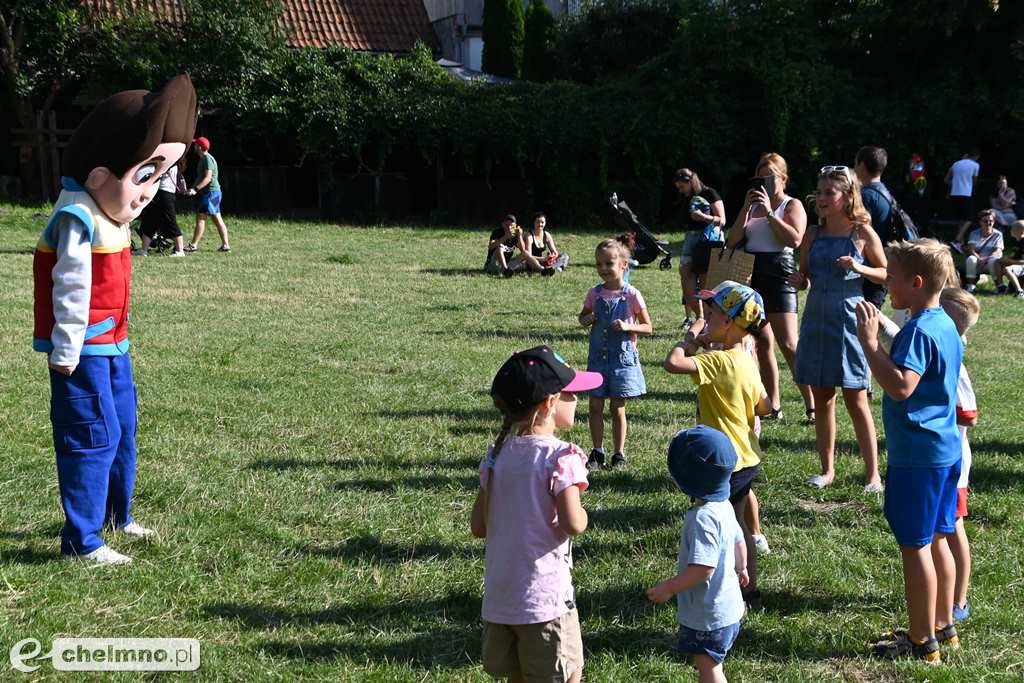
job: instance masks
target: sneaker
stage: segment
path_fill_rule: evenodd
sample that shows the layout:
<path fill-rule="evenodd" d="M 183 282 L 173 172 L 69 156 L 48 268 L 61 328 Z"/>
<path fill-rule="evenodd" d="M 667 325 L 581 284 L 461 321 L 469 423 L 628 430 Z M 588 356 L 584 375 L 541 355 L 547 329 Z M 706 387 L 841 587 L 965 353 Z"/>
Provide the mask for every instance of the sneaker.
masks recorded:
<path fill-rule="evenodd" d="M 227 245 L 223 245 L 216 250 L 219 252 L 230 252 L 231 250 L 229 246 Z"/>
<path fill-rule="evenodd" d="M 693 318 L 688 316 L 684 320 L 682 326 L 683 329 L 688 329 L 694 324 L 694 320 Z"/>
<path fill-rule="evenodd" d="M 175 251 L 169 256 L 177 258 L 181 258 L 185 257 L 185 252 L 183 251 Z"/>
<path fill-rule="evenodd" d="M 960 649 L 960 643 L 956 627 L 952 623 L 935 631 L 935 639 L 940 646 L 946 647 L 952 649 Z M 893 640 L 897 638 L 907 638 L 909 641 L 909 634 L 908 629 L 900 628 L 882 635 L 882 640 Z"/>
<path fill-rule="evenodd" d="M 626 467 L 626 460 L 623 453 L 617 452 L 613 454 L 611 461 L 611 469 L 622 469 Z"/>
<path fill-rule="evenodd" d="M 742 598 L 746 606 L 749 611 L 754 611 L 763 609 L 763 602 L 761 593 L 759 589 L 757 589 L 742 594 Z"/>
<path fill-rule="evenodd" d="M 131 563 L 132 559 L 112 549 L 108 545 L 104 545 L 99 548 L 89 553 L 83 555 L 71 554 L 62 555 L 64 559 L 70 561 L 80 561 L 87 562 L 99 565 L 122 565 Z"/>
<path fill-rule="evenodd" d="M 968 602 L 965 602 L 963 606 L 958 606 L 954 602 L 952 614 L 954 621 L 961 621 L 966 620 L 969 616 L 970 610 Z"/>
<path fill-rule="evenodd" d="M 869 483 L 864 487 L 863 492 L 866 494 L 878 494 L 884 492 L 884 487 L 882 483 Z"/>
<path fill-rule="evenodd" d="M 771 550 L 766 538 L 763 534 L 752 534 L 755 546 L 759 554 L 767 555 L 771 554 Z"/>
<path fill-rule="evenodd" d="M 1020 291 L 1018 291 L 1015 295 L 1016 298 L 1020 299 L 1024 299 L 1024 290 Z"/>
<path fill-rule="evenodd" d="M 967 286 L 966 284 L 965 290 L 970 294 L 976 294 L 977 289 L 976 285 L 972 284 L 968 284 Z"/>
<path fill-rule="evenodd" d="M 136 256 L 148 256 L 148 250 L 144 248 L 137 248 L 131 250 L 131 255 Z"/>
<path fill-rule="evenodd" d="M 155 535 L 156 531 L 144 527 L 133 521 L 121 528 L 120 531 L 128 536 L 138 538 L 143 538 Z"/>
<path fill-rule="evenodd" d="M 192 243 L 188 243 L 184 248 L 185 253 L 186 252 L 193 252 L 197 251 L 198 247 L 194 244 Z"/>
<path fill-rule="evenodd" d="M 588 470 L 602 469 L 605 463 L 605 454 L 603 450 L 595 448 L 590 452 L 586 466 Z"/>
<path fill-rule="evenodd" d="M 913 642 L 906 630 L 900 629 L 877 642 L 869 645 L 869 651 L 872 656 L 888 659 L 911 658 L 918 659 L 930 664 L 936 665 L 941 664 L 941 655 L 937 639 L 933 637 L 929 638 L 922 643 Z"/>
<path fill-rule="evenodd" d="M 555 268 L 546 267 L 542 269 L 542 276 L 548 277 L 553 276 L 555 272 Z"/>
<path fill-rule="evenodd" d="M 1008 290 L 1008 286 L 1005 284 L 1001 284 L 996 287 L 997 294 L 1001 295 L 1006 294 Z"/>

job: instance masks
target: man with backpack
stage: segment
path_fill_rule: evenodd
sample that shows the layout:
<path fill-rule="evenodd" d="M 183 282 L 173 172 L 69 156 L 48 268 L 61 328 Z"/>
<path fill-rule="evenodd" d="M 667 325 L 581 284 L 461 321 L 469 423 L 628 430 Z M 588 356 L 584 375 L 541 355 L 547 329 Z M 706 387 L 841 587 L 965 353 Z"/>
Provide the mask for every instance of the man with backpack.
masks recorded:
<path fill-rule="evenodd" d="M 883 246 L 893 241 L 904 237 L 895 233 L 893 222 L 894 201 L 890 192 L 880 178 L 887 165 L 887 151 L 882 147 L 866 146 L 859 149 L 856 155 L 854 170 L 862 185 L 862 199 L 865 208 L 871 216 L 872 226 L 879 236 Z M 863 277 L 863 297 L 881 309 L 887 294 L 886 286 L 873 283 Z M 867 263 L 868 267 L 876 265 Z"/>

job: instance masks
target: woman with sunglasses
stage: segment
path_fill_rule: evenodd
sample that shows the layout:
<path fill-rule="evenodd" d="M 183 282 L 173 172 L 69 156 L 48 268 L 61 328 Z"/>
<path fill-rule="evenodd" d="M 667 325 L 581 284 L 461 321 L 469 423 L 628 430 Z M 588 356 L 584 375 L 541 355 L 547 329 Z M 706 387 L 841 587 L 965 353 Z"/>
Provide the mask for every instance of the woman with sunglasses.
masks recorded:
<path fill-rule="evenodd" d="M 851 418 L 865 469 L 865 493 L 879 493 L 883 489 L 878 469 L 876 432 L 867 394 L 870 383 L 869 368 L 857 334 L 856 307 L 863 299 L 863 283 L 865 279 L 878 284 L 885 282 L 887 261 L 879 236 L 870 226 L 871 218 L 863 204 L 860 184 L 852 170 L 844 166 L 827 166 L 821 169 L 813 200 L 821 225 L 810 227 L 800 251 L 800 267 L 790 280 L 799 289 L 810 287 L 801 324 L 795 374 L 797 381 L 810 386 L 817 411 L 815 430 L 822 472 L 809 478 L 806 484 L 822 489 L 833 482 L 835 475 L 836 388 L 840 388 L 846 408 Z"/>
<path fill-rule="evenodd" d="M 789 169 L 782 156 L 776 153 L 766 153 L 759 158 L 751 188 L 728 236 L 728 247 L 735 248 L 745 241 L 745 250 L 755 256 L 751 285 L 762 297 L 768 322 L 757 342 L 757 352 L 762 380 L 773 407 L 772 413 L 762 419 L 777 419 L 782 417 L 778 367 L 774 350 L 776 339 L 791 372 L 795 370 L 795 357 L 798 339 L 797 292 L 789 279 L 796 269 L 793 250 L 800 246 L 806 229 L 807 218 L 803 203 L 785 193 Z M 814 403 L 808 386 L 798 384 L 808 420 L 814 419 Z"/>
<path fill-rule="evenodd" d="M 715 189 L 705 185 L 694 171 L 682 167 L 676 172 L 674 183 L 678 192 L 679 219 L 684 235 L 679 268 L 685 317 L 684 326 L 688 328 L 695 318 L 703 318 L 701 302 L 697 298 L 698 280 L 707 273 L 710 250 L 698 248 L 701 243 L 710 240 L 715 241 L 712 236 L 719 233 L 726 223 L 724 203 L 720 195 Z"/>

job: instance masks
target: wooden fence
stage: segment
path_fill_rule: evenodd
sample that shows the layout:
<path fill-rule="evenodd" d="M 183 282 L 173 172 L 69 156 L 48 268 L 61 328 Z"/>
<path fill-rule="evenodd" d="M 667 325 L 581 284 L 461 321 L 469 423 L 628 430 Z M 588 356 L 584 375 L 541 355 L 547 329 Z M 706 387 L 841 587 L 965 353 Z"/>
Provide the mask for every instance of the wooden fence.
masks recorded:
<path fill-rule="evenodd" d="M 67 145 L 74 130 L 57 128 L 56 113 L 51 110 L 45 120 L 42 112 L 36 112 L 36 126 L 32 128 L 12 128 L 13 143 L 16 147 L 23 148 L 27 147 L 33 149 L 33 158 L 38 169 L 41 196 L 48 202 L 54 201 L 60 192 L 61 164 L 62 151 Z"/>

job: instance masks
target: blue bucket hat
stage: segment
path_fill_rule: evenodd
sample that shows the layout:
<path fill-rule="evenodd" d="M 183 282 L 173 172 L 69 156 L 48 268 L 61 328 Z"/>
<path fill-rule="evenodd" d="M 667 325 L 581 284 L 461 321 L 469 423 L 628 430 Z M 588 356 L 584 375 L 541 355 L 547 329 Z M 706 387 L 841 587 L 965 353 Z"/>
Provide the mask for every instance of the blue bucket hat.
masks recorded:
<path fill-rule="evenodd" d="M 720 431 L 704 425 L 699 425 L 690 429 L 678 431 L 669 446 L 667 456 L 668 468 L 671 476 L 682 491 L 690 496 L 708 501 L 724 501 L 730 497 L 730 478 L 737 462 L 737 454 L 730 440 Z"/>
<path fill-rule="evenodd" d="M 765 307 L 761 296 L 749 286 L 725 279 L 712 290 L 702 290 L 697 293 L 697 298 L 703 301 L 711 301 L 723 310 L 728 318 L 736 323 L 743 329 L 756 332 L 765 326 L 766 322 Z"/>

